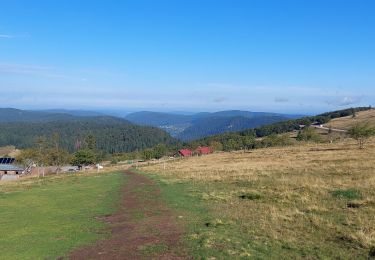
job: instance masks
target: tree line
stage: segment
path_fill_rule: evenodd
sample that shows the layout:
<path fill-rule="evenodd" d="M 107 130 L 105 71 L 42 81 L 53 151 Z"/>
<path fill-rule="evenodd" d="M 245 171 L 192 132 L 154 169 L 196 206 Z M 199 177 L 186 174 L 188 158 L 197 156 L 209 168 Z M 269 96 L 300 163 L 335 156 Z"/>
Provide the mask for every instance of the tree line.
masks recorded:
<path fill-rule="evenodd" d="M 89 118 L 76 118 L 69 120 L 64 120 L 49 122 L 24 122 L 0 123 L 0 146 L 14 145 L 18 148 L 23 149 L 34 147 L 36 140 L 41 137 L 48 139 L 52 139 L 55 133 L 59 133 L 59 139 L 58 141 L 59 147 L 64 149 L 71 153 L 77 151 L 88 135 L 92 135 L 97 139 L 96 148 L 101 151 L 108 154 L 131 152 L 137 150 L 141 150 L 152 147 L 160 143 L 171 144 L 178 142 L 164 131 L 155 127 L 139 126 L 118 118 L 108 117 L 93 117 Z"/>
<path fill-rule="evenodd" d="M 210 145 L 210 143 L 217 142 L 222 144 L 224 150 L 235 150 L 240 147 L 246 148 L 250 146 L 248 139 L 254 138 L 262 138 L 270 136 L 274 139 L 276 139 L 275 135 L 283 134 L 294 131 L 298 131 L 302 128 L 307 128 L 312 124 L 324 124 L 335 118 L 347 116 L 354 116 L 357 112 L 371 109 L 371 107 L 359 107 L 353 108 L 324 113 L 316 116 L 310 116 L 292 120 L 285 121 L 237 132 L 220 134 L 211 136 L 188 143 L 193 146 L 203 146 Z M 253 146 L 262 146 L 262 142 L 254 142 Z M 279 139 L 276 143 L 280 143 Z"/>
<path fill-rule="evenodd" d="M 322 124 L 327 122 L 334 118 L 351 115 L 354 117 L 356 112 L 371 109 L 368 107 L 360 107 L 325 113 L 317 116 L 305 117 L 300 119 L 290 120 L 256 128 L 249 129 L 244 131 L 227 133 L 212 136 L 190 142 L 182 143 L 174 140 L 168 141 L 155 137 L 154 146 L 145 147 L 141 145 L 132 147 L 129 152 L 127 149 L 115 149 L 108 143 L 108 147 L 104 149 L 102 145 L 110 137 L 111 143 L 118 142 L 122 142 L 126 143 L 128 139 L 122 139 L 115 135 L 107 136 L 95 135 L 91 133 L 87 134 L 82 140 L 76 143 L 73 151 L 61 146 L 61 136 L 56 132 L 47 137 L 38 137 L 32 148 L 23 150 L 20 159 L 21 161 L 30 158 L 42 165 L 55 165 L 57 166 L 69 163 L 76 165 L 85 165 L 94 164 L 105 159 L 117 163 L 118 161 L 139 159 L 148 160 L 153 158 L 158 159 L 164 156 L 174 156 L 180 148 L 186 148 L 195 149 L 200 146 L 209 146 L 216 151 L 222 151 L 245 150 L 275 146 L 285 146 L 290 145 L 297 141 L 310 141 L 321 142 L 321 136 L 314 129 L 309 127 L 312 124 Z M 375 134 L 375 130 L 368 125 L 360 125 L 354 127 L 348 131 L 349 135 L 358 141 L 360 148 L 363 148 L 367 138 Z M 290 132 L 298 129 L 296 139 L 290 138 Z M 328 131 L 328 138 L 333 140 L 335 138 L 332 132 Z"/>

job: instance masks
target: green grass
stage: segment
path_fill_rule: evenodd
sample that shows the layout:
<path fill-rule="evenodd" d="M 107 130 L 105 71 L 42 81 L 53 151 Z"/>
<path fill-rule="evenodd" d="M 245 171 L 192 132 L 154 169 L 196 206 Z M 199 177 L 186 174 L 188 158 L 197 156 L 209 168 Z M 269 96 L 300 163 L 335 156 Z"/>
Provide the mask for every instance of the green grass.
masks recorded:
<path fill-rule="evenodd" d="M 343 190 L 337 189 L 339 190 L 334 190 L 330 192 L 333 197 L 343 199 L 362 199 L 363 197 L 360 191 L 355 189 L 349 189 Z"/>
<path fill-rule="evenodd" d="M 186 228 L 185 243 L 189 249 L 189 253 L 195 259 L 290 259 L 296 258 L 327 259 L 337 257 L 343 259 L 355 257 L 359 259 L 365 259 L 369 253 L 369 248 L 364 247 L 352 235 L 352 228 L 358 225 L 350 223 L 350 215 L 355 216 L 357 211 L 348 212 L 345 200 L 341 202 L 341 198 L 350 199 L 362 198 L 361 192 L 352 189 L 336 191 L 328 194 L 325 200 L 329 200 L 328 204 L 339 202 L 340 209 L 328 211 L 308 211 L 302 212 L 289 219 L 283 219 L 282 215 L 268 215 L 260 216 L 255 213 L 264 207 L 281 207 L 286 208 L 303 207 L 303 204 L 299 205 L 299 197 L 291 198 L 291 205 L 282 198 L 276 198 L 274 193 L 269 193 L 246 192 L 242 193 L 234 192 L 238 186 L 253 189 L 253 183 L 236 181 L 232 182 L 223 181 L 209 182 L 177 181 L 173 179 L 164 178 L 156 174 L 146 173 L 158 182 L 168 206 L 177 211 L 180 216 L 181 224 Z M 288 232 L 295 232 L 297 238 L 293 241 L 284 240 L 282 236 L 276 239 L 273 235 L 281 230 Z M 249 214 L 247 219 L 242 216 L 235 217 L 231 214 L 239 207 L 243 207 L 254 213 L 253 217 Z M 264 226 L 265 221 L 273 218 L 279 218 L 280 227 L 274 231 L 272 225 Z M 325 221 L 329 224 L 330 231 L 323 225 Z M 327 240 L 327 231 L 333 235 Z M 302 223 L 310 222 L 307 227 Z M 362 210 L 368 210 L 365 206 Z M 309 232 L 303 233 L 303 229 Z M 265 220 L 259 220 L 258 217 Z"/>
<path fill-rule="evenodd" d="M 210 203 L 202 195 L 202 190 L 206 189 L 205 185 L 200 185 L 189 182 L 175 182 L 171 183 L 155 175 L 146 174 L 156 181 L 161 189 L 163 197 L 168 206 L 178 213 L 180 225 L 183 225 L 186 231 L 183 242 L 188 249 L 188 253 L 195 259 L 235 259 L 235 255 L 239 256 L 244 259 L 250 257 L 250 243 L 253 248 L 259 246 L 247 240 L 243 240 L 243 234 L 241 230 L 241 225 L 228 221 L 228 219 L 215 217 L 210 210 Z M 266 250 L 264 247 L 257 250 Z"/>
<path fill-rule="evenodd" d="M 124 180 L 122 173 L 110 173 L 106 174 L 78 175 L 68 175 L 57 177 L 49 177 L 32 181 L 26 181 L 15 184 L 0 185 L 0 243 L 1 259 L 54 259 L 64 256 L 74 248 L 91 243 L 109 235 L 105 223 L 94 217 L 110 214 L 116 209 L 116 202 L 120 195 L 119 189 Z"/>

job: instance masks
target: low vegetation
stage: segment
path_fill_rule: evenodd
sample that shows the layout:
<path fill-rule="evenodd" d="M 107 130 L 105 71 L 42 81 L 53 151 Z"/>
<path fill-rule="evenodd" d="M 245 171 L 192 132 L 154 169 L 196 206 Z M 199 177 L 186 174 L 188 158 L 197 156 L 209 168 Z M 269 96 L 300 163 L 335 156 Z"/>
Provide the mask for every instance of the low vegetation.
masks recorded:
<path fill-rule="evenodd" d="M 109 234 L 104 223 L 97 218 L 112 213 L 116 208 L 116 203 L 120 197 L 119 189 L 123 181 L 123 173 L 99 173 L 72 175 L 62 175 L 44 178 L 27 178 L 21 181 L 13 183 L 0 183 L 0 234 L 1 259 L 56 259 L 65 255 L 75 248 L 108 236 Z"/>
<path fill-rule="evenodd" d="M 358 149 L 355 141 L 351 139 L 335 143 L 298 143 L 291 146 L 212 154 L 202 157 L 194 157 L 162 164 L 142 167 L 142 171 L 160 180 L 166 199 L 171 205 L 180 210 L 188 228 L 186 239 L 191 245 L 193 255 L 198 258 L 289 258 L 321 258 L 364 259 L 374 254 L 375 238 L 375 177 L 374 173 L 375 157 L 375 139 L 371 138 L 366 149 Z"/>
<path fill-rule="evenodd" d="M 349 136 L 356 140 L 357 140 L 359 148 L 362 149 L 364 148 L 366 142 L 370 137 L 375 135 L 375 128 L 372 127 L 368 124 L 370 123 L 361 123 L 363 124 L 358 124 L 350 128 L 348 131 Z"/>

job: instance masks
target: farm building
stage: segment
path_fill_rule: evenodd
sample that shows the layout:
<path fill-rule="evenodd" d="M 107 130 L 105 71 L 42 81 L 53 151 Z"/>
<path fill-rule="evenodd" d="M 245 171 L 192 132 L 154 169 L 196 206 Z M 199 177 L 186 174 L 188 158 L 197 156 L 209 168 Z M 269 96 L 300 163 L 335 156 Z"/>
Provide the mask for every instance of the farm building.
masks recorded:
<path fill-rule="evenodd" d="M 212 148 L 208 147 L 199 147 L 195 150 L 195 154 L 199 155 L 203 155 L 213 153 L 213 152 Z"/>
<path fill-rule="evenodd" d="M 182 149 L 178 151 L 178 154 L 183 157 L 188 157 L 193 155 L 193 152 L 189 149 Z"/>
<path fill-rule="evenodd" d="M 0 181 L 13 180 L 14 180 L 18 179 L 19 175 L 23 173 L 24 169 L 23 169 L 20 167 L 14 165 L 8 164 L 0 164 Z"/>
<path fill-rule="evenodd" d="M 0 175 L 11 174 L 23 174 L 21 173 L 25 170 L 22 168 L 14 165 L 8 164 L 0 164 Z"/>
<path fill-rule="evenodd" d="M 10 158 L 6 157 L 8 158 L 0 158 L 0 179 L 2 179 L 2 176 L 5 175 L 15 175 L 22 174 L 24 170 L 24 169 L 18 166 L 11 164 L 14 162 L 14 158 Z"/>

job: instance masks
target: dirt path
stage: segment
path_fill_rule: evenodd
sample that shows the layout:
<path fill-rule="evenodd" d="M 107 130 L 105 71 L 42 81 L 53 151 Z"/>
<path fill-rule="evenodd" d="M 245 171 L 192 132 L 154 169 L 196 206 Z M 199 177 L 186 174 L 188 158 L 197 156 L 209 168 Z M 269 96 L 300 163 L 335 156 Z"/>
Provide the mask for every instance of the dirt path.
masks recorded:
<path fill-rule="evenodd" d="M 179 225 L 175 214 L 163 204 L 160 193 L 160 191 L 153 181 L 142 175 L 134 173 L 130 169 L 125 172 L 127 176 L 127 180 L 123 190 L 123 197 L 119 211 L 112 215 L 104 218 L 103 221 L 109 222 L 112 230 L 111 238 L 100 241 L 95 244 L 81 248 L 71 253 L 70 258 L 73 259 L 186 259 L 187 254 L 182 248 L 180 241 L 183 231 L 182 227 Z"/>

